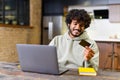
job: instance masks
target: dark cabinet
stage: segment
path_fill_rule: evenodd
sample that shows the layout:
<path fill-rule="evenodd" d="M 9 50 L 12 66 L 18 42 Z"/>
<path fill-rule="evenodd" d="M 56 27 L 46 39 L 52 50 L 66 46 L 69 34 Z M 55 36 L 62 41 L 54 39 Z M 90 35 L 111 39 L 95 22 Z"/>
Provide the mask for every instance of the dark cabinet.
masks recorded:
<path fill-rule="evenodd" d="M 7 24 L 22 25 L 29 25 L 29 0 L 0 0 L 0 23 Z"/>
<path fill-rule="evenodd" d="M 100 53 L 99 62 L 99 68 L 104 69 L 113 69 L 114 68 L 116 70 L 120 70 L 120 43 L 118 42 L 111 42 L 97 41 L 97 44 L 99 48 Z M 114 47 L 113 45 L 114 43 Z M 113 57 L 114 55 L 114 59 Z"/>
<path fill-rule="evenodd" d="M 42 5 L 43 11 L 42 11 L 44 16 L 48 15 L 47 16 L 51 15 L 49 16 L 54 15 L 63 15 L 63 8 L 67 6 L 77 5 L 86 6 L 91 6 L 96 5 L 94 6 L 101 5 L 107 5 L 108 4 L 108 0 L 68 0 L 70 1 L 66 0 L 43 0 L 42 3 Z"/>
<path fill-rule="evenodd" d="M 43 15 L 46 16 L 60 15 L 63 15 L 63 2 L 59 0 L 43 0 Z"/>
<path fill-rule="evenodd" d="M 3 2 L 4 1 L 0 0 L 0 23 L 3 23 Z"/>

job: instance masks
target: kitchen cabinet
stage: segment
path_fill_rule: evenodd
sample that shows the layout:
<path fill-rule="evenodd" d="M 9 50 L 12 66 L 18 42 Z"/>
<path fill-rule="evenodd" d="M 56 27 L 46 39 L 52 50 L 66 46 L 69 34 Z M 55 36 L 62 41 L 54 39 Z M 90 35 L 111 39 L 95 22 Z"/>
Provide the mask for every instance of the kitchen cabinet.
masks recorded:
<path fill-rule="evenodd" d="M 0 0 L 0 23 L 7 24 L 22 25 L 29 25 L 29 0 Z"/>
<path fill-rule="evenodd" d="M 100 41 L 96 41 L 100 52 L 99 63 L 99 68 L 104 69 L 112 69 L 114 66 L 115 71 L 116 70 L 120 69 L 120 43 L 114 42 L 106 42 Z M 112 56 L 110 55 L 114 52 L 116 54 L 114 54 L 114 58 L 112 61 Z M 113 43 L 114 43 L 114 51 L 113 50 Z M 112 66 L 112 62 L 114 60 L 113 64 Z"/>
<path fill-rule="evenodd" d="M 112 5 L 113 4 L 109 5 L 109 21 L 112 22 L 120 22 L 120 4 L 114 4 Z"/>
<path fill-rule="evenodd" d="M 59 15 L 63 15 L 63 2 L 60 0 L 43 0 L 43 15 L 46 16 L 52 16 L 55 15 L 53 16 Z"/>
<path fill-rule="evenodd" d="M 108 4 L 108 0 L 91 0 L 93 5 L 107 5 Z"/>
<path fill-rule="evenodd" d="M 109 4 L 120 4 L 120 0 L 109 0 Z"/>
<path fill-rule="evenodd" d="M 91 6 L 95 5 L 93 6 L 102 5 L 107 5 L 108 4 L 108 0 L 68 0 L 70 1 L 66 0 L 43 0 L 42 2 L 43 6 L 42 4 L 43 11 L 43 15 L 46 16 L 59 15 L 63 15 L 63 8 L 66 6 L 71 6 L 74 5 L 72 6 L 76 5 L 87 6 Z"/>

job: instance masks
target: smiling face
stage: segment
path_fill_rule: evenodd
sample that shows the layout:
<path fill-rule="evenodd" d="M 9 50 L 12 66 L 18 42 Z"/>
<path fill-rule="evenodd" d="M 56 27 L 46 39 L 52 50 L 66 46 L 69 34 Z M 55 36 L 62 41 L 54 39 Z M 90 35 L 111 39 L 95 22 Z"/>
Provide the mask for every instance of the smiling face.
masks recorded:
<path fill-rule="evenodd" d="M 72 20 L 72 21 L 69 25 L 68 23 L 69 33 L 70 37 L 72 38 L 80 36 L 84 31 L 85 30 L 84 23 L 83 22 L 79 22 L 76 20 Z"/>
<path fill-rule="evenodd" d="M 78 37 L 83 33 L 86 28 L 88 28 L 91 22 L 91 19 L 88 13 L 86 13 L 88 12 L 83 9 L 78 10 L 80 9 L 73 9 L 71 10 L 70 10 L 66 16 L 66 20 L 65 21 L 67 25 L 69 30 L 69 34 L 71 38 Z"/>

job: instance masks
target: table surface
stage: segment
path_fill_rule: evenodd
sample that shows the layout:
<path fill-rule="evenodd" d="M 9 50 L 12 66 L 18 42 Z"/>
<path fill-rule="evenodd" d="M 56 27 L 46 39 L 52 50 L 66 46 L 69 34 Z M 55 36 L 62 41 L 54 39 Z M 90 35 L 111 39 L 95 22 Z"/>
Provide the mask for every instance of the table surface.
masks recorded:
<path fill-rule="evenodd" d="M 101 70 L 98 71 L 98 75 L 96 76 L 82 76 L 78 75 L 78 71 L 76 70 L 74 70 L 72 69 L 65 73 L 61 75 L 57 75 L 43 74 L 37 73 L 25 72 L 21 71 L 21 70 L 18 66 L 19 64 L 18 63 L 14 63 L 0 62 L 0 80 L 120 80 L 120 72 L 111 71 Z"/>

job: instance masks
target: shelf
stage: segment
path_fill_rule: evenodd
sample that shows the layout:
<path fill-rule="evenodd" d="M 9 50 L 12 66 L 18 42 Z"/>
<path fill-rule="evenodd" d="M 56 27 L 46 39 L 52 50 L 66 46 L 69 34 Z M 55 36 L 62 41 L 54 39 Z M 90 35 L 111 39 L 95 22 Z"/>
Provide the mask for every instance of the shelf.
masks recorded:
<path fill-rule="evenodd" d="M 2 18 L 2 21 L 0 21 L 4 24 L 13 24 L 11 23 L 15 24 L 24 25 L 29 25 L 29 0 L 1 0 L 0 3 L 1 4 L 0 7 L 1 8 L 0 11 L 0 18 Z M 2 16 L 4 17 L 1 17 Z"/>
<path fill-rule="evenodd" d="M 4 24 L 0 24 L 0 27 L 4 27 L 17 28 L 28 28 L 32 29 L 34 27 L 32 26 L 26 26 L 18 25 L 14 25 Z"/>

